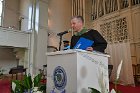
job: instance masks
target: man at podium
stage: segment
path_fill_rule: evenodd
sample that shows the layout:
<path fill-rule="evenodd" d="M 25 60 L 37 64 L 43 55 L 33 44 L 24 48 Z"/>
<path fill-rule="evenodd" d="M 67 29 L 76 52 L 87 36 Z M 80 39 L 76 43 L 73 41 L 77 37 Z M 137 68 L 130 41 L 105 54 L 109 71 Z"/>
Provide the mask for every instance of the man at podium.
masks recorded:
<path fill-rule="evenodd" d="M 89 51 L 93 51 L 93 50 L 97 51 L 102 52 L 104 53 L 104 49 L 105 50 L 107 46 L 107 42 L 106 41 L 101 35 L 99 32 L 93 29 L 88 29 L 84 27 L 84 20 L 82 16 L 74 16 L 73 18 L 72 16 L 71 22 L 71 26 L 74 32 L 74 34 L 71 39 L 71 47 L 69 48 L 74 49 L 81 49 Z"/>

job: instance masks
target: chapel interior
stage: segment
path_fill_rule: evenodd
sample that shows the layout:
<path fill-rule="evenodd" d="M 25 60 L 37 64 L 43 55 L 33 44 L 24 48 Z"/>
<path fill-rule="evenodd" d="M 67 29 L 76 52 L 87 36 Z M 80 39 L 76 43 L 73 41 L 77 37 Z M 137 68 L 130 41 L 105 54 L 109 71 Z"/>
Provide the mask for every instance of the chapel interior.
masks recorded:
<path fill-rule="evenodd" d="M 85 21 L 85 27 L 95 29 L 105 38 L 108 44 L 105 53 L 110 55 L 108 64 L 113 66 L 110 73 L 109 81 L 113 83 L 116 77 L 117 68 L 122 59 L 123 63 L 120 75 L 119 83 L 125 85 L 130 85 L 135 86 L 140 85 L 140 0 L 0 0 L 0 83 L 3 80 L 10 80 L 8 81 L 17 80 L 22 80 L 25 74 L 29 74 L 34 75 L 41 73 L 47 68 L 47 60 L 46 53 L 58 51 L 63 49 L 63 42 L 60 47 L 60 37 L 56 34 L 70 29 L 70 21 L 72 16 L 79 15 L 83 16 Z M 62 40 L 66 40 L 70 41 L 73 34 L 73 32 L 63 35 Z"/>

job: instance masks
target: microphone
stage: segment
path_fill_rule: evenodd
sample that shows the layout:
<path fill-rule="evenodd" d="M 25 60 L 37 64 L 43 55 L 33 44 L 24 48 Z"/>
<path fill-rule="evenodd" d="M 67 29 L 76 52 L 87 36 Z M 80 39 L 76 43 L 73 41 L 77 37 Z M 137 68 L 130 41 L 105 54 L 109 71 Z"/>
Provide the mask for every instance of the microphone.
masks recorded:
<path fill-rule="evenodd" d="M 63 32 L 58 33 L 57 36 L 61 36 L 70 32 L 71 32 L 71 29 L 68 30 Z"/>

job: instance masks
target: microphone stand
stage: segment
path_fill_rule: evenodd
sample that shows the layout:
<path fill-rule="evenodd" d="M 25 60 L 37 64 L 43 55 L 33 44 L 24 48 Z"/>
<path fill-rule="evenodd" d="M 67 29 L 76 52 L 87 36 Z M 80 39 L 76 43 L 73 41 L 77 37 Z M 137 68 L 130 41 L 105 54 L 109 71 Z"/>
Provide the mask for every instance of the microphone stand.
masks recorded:
<path fill-rule="evenodd" d="M 62 34 L 58 36 L 60 36 L 59 48 L 59 52 L 61 50 L 62 38 L 63 35 Z"/>
<path fill-rule="evenodd" d="M 56 34 L 59 36 L 60 36 L 59 48 L 59 52 L 61 50 L 62 38 L 63 35 L 69 32 L 70 31 L 65 31 L 60 33 Z"/>

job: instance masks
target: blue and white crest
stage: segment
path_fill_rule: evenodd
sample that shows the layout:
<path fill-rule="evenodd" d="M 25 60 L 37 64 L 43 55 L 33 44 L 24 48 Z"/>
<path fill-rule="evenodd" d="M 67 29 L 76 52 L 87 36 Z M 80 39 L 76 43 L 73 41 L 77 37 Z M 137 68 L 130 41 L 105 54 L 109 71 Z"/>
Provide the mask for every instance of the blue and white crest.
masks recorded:
<path fill-rule="evenodd" d="M 53 73 L 53 77 L 54 83 L 56 89 L 61 90 L 65 88 L 67 82 L 67 78 L 66 73 L 63 67 L 59 66 L 57 67 L 56 67 Z"/>

